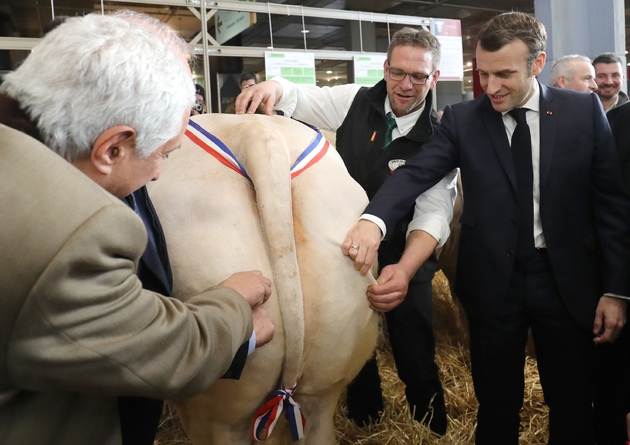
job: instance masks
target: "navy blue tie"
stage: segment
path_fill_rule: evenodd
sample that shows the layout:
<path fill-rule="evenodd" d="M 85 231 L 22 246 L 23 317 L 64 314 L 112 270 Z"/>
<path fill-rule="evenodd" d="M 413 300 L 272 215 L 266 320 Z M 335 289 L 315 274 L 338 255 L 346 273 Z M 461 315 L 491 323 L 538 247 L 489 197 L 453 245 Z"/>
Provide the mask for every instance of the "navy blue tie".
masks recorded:
<path fill-rule="evenodd" d="M 532 159 L 531 136 L 529 127 L 526 120 L 527 108 L 518 108 L 510 111 L 509 114 L 516 120 L 517 125 L 512 136 L 511 145 L 512 154 L 517 178 L 518 192 L 518 209 L 519 213 L 518 224 L 518 237 L 516 257 L 519 261 L 524 261 L 534 253 L 533 220 L 533 174 Z"/>

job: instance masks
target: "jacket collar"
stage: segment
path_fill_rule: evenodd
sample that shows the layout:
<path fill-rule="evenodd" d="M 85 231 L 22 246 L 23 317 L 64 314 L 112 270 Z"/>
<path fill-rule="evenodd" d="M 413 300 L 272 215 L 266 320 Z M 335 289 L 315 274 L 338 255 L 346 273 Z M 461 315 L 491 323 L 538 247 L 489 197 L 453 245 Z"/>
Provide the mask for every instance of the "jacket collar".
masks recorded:
<path fill-rule="evenodd" d="M 26 134 L 44 143 L 43 139 L 37 129 L 36 125 L 22 109 L 17 101 L 8 95 L 0 94 L 0 123 L 6 126 Z"/>

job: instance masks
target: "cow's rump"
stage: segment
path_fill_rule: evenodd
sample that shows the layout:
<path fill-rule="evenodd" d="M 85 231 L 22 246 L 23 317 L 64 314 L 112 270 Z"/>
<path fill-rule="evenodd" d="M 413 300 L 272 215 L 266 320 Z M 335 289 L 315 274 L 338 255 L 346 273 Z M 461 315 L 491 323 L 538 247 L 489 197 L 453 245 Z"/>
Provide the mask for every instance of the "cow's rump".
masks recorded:
<path fill-rule="evenodd" d="M 377 317 L 369 307 L 365 293 L 373 277 L 362 277 L 354 269 L 352 261 L 341 253 L 341 242 L 367 204 L 366 194 L 349 175 L 333 147 L 324 147 L 315 131 L 293 120 L 277 116 L 200 115 L 193 118 L 181 150 L 164 164 L 160 181 L 151 184 L 150 192 L 165 231 L 174 277 L 174 296 L 184 300 L 221 281 L 237 271 L 259 269 L 274 282 L 273 295 L 265 306 L 276 327 L 275 339 L 249 356 L 240 381 L 221 380 L 203 394 L 176 404 L 188 435 L 194 444 L 251 443 L 250 429 L 254 414 L 269 393 L 284 385 L 298 384 L 295 397 L 302 407 L 306 420 L 304 444 L 331 444 L 335 442 L 332 418 L 339 394 L 360 369 L 375 347 L 377 332 Z M 269 442 L 292 443 L 284 421 L 280 421 Z"/>

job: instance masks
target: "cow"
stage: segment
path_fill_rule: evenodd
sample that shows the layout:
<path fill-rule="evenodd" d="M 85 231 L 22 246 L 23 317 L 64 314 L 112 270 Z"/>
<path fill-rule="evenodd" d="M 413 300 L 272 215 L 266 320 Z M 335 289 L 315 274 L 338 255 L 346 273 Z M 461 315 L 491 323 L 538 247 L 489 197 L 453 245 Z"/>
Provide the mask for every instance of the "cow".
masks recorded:
<path fill-rule="evenodd" d="M 366 295 L 367 286 L 376 282 L 371 273 L 364 277 L 354 269 L 353 261 L 342 254 L 341 245 L 348 230 L 352 227 L 367 204 L 366 193 L 348 174 L 338 153 L 313 128 L 282 116 L 206 114 L 192 117 L 181 148 L 163 166 L 160 180 L 151 184 L 149 191 L 164 228 L 174 279 L 174 296 L 184 301 L 240 270 L 260 270 L 273 281 L 272 297 L 264 304 L 276 328 L 274 340 L 250 354 L 240 380 L 221 380 L 199 396 L 170 402 L 176 407 L 187 435 L 194 445 L 252 444 L 252 423 L 257 411 L 274 390 L 296 387 L 292 397 L 300 406 L 305 419 L 301 444 L 315 445 L 336 443 L 333 418 L 339 396 L 375 349 L 378 331 L 378 316 L 369 307 Z M 269 443 L 291 443 L 289 423 L 282 418 L 269 438 Z"/>

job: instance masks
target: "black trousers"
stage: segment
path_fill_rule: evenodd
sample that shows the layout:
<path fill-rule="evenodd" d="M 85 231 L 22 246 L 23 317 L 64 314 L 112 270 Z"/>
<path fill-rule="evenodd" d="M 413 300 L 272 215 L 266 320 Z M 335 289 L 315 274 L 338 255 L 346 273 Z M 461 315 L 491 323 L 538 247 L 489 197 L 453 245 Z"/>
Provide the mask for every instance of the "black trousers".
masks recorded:
<path fill-rule="evenodd" d="M 413 280 L 409 283 L 408 294 L 400 305 L 385 314 L 392 351 L 399 377 L 406 384 L 405 392 L 411 411 L 415 413 L 416 420 L 421 420 L 424 415 L 431 400 L 436 393 L 442 394 L 442 389 L 435 360 L 435 340 L 432 323 L 432 288 L 431 281 L 419 281 Z M 348 406 L 351 411 L 356 407 L 372 413 L 381 403 L 380 380 L 375 358 L 371 358 L 348 388 Z M 439 403 L 444 403 L 441 397 Z"/>
<path fill-rule="evenodd" d="M 594 408 L 596 423 L 598 445 L 625 445 L 627 438 L 626 416 L 630 411 L 630 326 L 626 325 L 614 343 L 596 345 L 596 392 Z"/>
<path fill-rule="evenodd" d="M 520 418 L 520 410 L 523 404 L 525 348 L 528 330 L 531 326 L 537 356 L 539 373 L 546 403 L 549 407 L 550 445 L 594 445 L 593 392 L 593 361 L 594 349 L 591 332 L 581 326 L 571 317 L 560 297 L 546 253 L 533 255 L 525 264 L 514 267 L 507 295 L 499 302 L 500 308 L 497 316 L 492 319 L 473 318 L 469 320 L 471 344 L 472 377 L 479 405 L 476 445 L 518 445 Z"/>

